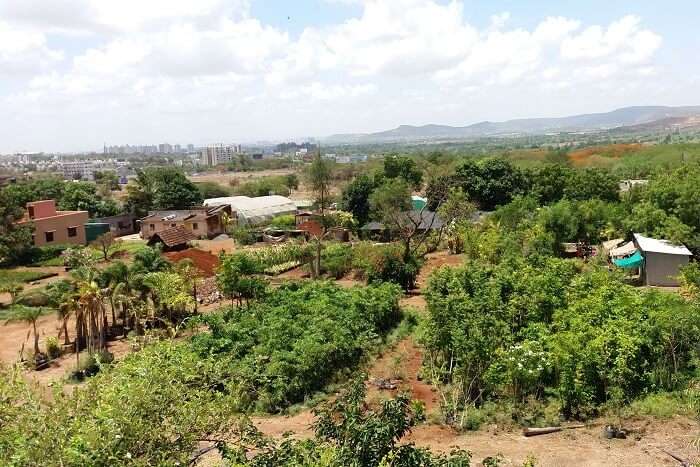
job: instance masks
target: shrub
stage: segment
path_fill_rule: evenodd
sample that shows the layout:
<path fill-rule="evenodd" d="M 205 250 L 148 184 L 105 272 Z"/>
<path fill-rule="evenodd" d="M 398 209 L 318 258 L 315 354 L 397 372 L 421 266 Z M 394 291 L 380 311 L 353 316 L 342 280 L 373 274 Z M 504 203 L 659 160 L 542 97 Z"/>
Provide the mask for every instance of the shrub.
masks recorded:
<path fill-rule="evenodd" d="M 414 288 L 416 279 L 420 270 L 422 260 L 412 256 L 405 262 L 402 248 L 398 245 L 390 245 L 368 246 L 364 244 L 353 253 L 353 268 L 360 271 L 358 276 L 363 278 L 369 283 L 391 282 L 400 285 L 406 290 Z"/>
<path fill-rule="evenodd" d="M 285 229 L 291 229 L 295 228 L 296 224 L 296 217 L 292 214 L 287 215 L 283 215 L 277 216 L 271 220 L 270 225 L 271 227 L 284 230 Z"/>
<path fill-rule="evenodd" d="M 51 336 L 46 338 L 45 344 L 46 348 L 46 352 L 51 359 L 55 359 L 61 356 L 62 353 L 62 349 L 59 343 L 57 338 L 55 336 Z"/>
<path fill-rule="evenodd" d="M 330 244 L 322 251 L 322 272 L 326 272 L 335 279 L 339 279 L 345 276 L 352 268 L 352 264 L 353 254 L 351 246 L 346 244 Z"/>
<path fill-rule="evenodd" d="M 231 235 L 238 244 L 243 245 L 251 245 L 257 243 L 257 235 L 252 230 L 247 227 L 239 227 L 232 230 Z"/>
<path fill-rule="evenodd" d="M 263 300 L 245 309 L 232 308 L 222 314 L 212 315 L 203 318 L 212 332 L 199 334 L 193 338 L 193 344 L 202 356 L 215 356 L 223 362 L 227 373 L 231 376 L 228 387 L 236 396 L 237 406 L 244 411 L 254 407 L 261 411 L 275 412 L 303 400 L 325 386 L 337 375 L 355 367 L 373 346 L 377 345 L 378 337 L 386 334 L 402 318 L 398 304 L 399 288 L 391 284 L 349 289 L 344 289 L 327 282 L 289 283 L 272 292 Z"/>

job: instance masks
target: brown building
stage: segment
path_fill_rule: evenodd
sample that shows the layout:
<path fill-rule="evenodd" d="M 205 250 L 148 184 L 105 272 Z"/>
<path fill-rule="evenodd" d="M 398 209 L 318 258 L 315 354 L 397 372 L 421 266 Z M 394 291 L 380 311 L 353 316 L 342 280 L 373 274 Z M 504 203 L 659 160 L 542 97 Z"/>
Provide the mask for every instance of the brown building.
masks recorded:
<path fill-rule="evenodd" d="M 57 211 L 54 199 L 27 203 L 27 211 L 24 219 L 18 224 L 30 224 L 34 226 L 33 241 L 36 246 L 71 244 L 84 245 L 86 241 L 85 225 L 88 221 L 89 215 L 87 211 Z"/>
<path fill-rule="evenodd" d="M 139 221 L 141 225 L 141 237 L 148 240 L 155 234 L 174 227 L 182 227 L 193 234 L 195 238 L 201 239 L 214 237 L 225 232 L 224 215 L 231 216 L 231 208 L 228 204 L 219 206 L 195 208 L 187 210 L 180 210 L 160 211 L 150 212 L 149 215 Z"/>

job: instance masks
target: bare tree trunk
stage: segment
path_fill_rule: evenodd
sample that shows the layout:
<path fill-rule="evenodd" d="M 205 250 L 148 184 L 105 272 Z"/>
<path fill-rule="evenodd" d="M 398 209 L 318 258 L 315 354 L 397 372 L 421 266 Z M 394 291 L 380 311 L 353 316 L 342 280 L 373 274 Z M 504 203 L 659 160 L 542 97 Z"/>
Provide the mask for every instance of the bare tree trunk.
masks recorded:
<path fill-rule="evenodd" d="M 36 320 L 35 320 L 33 321 L 32 321 L 34 337 L 34 350 L 35 356 L 39 354 L 40 353 L 39 344 L 39 337 L 36 326 Z"/>
<path fill-rule="evenodd" d="M 65 345 L 69 345 L 70 343 L 69 337 L 68 334 L 67 319 L 64 319 L 63 322 L 64 343 Z"/>

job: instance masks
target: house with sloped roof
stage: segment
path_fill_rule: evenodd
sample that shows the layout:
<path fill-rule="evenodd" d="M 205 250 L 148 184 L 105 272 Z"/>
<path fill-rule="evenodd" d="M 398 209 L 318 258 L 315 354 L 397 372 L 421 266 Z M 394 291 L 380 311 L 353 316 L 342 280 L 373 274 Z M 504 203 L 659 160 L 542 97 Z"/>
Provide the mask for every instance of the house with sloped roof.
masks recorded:
<path fill-rule="evenodd" d="M 190 231 L 182 226 L 176 226 L 157 232 L 149 237 L 148 244 L 149 246 L 153 246 L 157 244 L 162 244 L 162 251 L 168 252 L 171 251 L 178 251 L 188 248 L 190 242 L 195 240 L 198 238 Z"/>
<path fill-rule="evenodd" d="M 183 210 L 173 210 L 155 211 L 149 212 L 149 215 L 139 220 L 140 226 L 140 234 L 143 239 L 148 240 L 154 235 L 163 231 L 177 227 L 181 227 L 188 231 L 197 239 L 210 239 L 225 232 L 225 217 L 231 218 L 231 208 L 227 205 L 220 205 L 211 207 L 200 207 Z"/>

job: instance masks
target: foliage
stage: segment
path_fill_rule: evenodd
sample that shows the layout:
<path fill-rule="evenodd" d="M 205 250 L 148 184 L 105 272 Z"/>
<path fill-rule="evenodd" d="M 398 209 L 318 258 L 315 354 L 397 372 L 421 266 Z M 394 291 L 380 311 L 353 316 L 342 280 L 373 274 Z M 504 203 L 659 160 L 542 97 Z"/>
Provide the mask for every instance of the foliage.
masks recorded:
<path fill-rule="evenodd" d="M 353 251 L 350 245 L 339 243 L 334 243 L 327 246 L 322 253 L 322 272 L 327 272 L 332 278 L 339 279 L 345 276 L 352 268 Z"/>
<path fill-rule="evenodd" d="M 232 308 L 222 314 L 209 315 L 204 318 L 210 329 L 210 333 L 198 334 L 192 341 L 202 356 L 216 356 L 228 369 L 229 374 L 236 375 L 228 382 L 228 389 L 235 395 L 237 407 L 244 409 L 255 407 L 260 410 L 275 412 L 304 399 L 325 386 L 339 372 L 354 368 L 380 337 L 399 321 L 401 315 L 398 305 L 398 287 L 386 284 L 361 288 L 346 289 L 324 282 L 292 283 L 270 292 L 264 300 L 252 304 L 247 308 Z"/>
<path fill-rule="evenodd" d="M 230 421 L 232 407 L 226 394 L 216 389 L 222 383 L 214 362 L 202 359 L 185 345 L 165 342 L 150 346 L 138 353 L 127 356 L 119 365 L 103 369 L 82 388 L 69 395 L 62 395 L 59 388 L 53 398 L 44 398 L 27 386 L 20 372 L 6 368 L 0 369 L 0 392 L 4 396 L 0 407 L 0 450 L 7 465 L 81 466 L 86 465 L 171 465 L 187 463 L 197 440 L 220 433 Z M 51 455 L 47 456 L 48 445 Z"/>
<path fill-rule="evenodd" d="M 216 277 L 218 288 L 232 303 L 236 302 L 239 307 L 245 302 L 248 305 L 250 301 L 262 297 L 266 292 L 267 282 L 256 275 L 261 273 L 264 268 L 262 261 L 257 260 L 254 256 L 244 253 L 235 253 L 230 255 L 222 255 L 220 264 Z"/>
<path fill-rule="evenodd" d="M 440 269 L 431 277 L 426 295 L 429 317 L 424 338 L 428 353 L 426 359 L 431 378 L 441 384 L 446 415 L 453 418 L 475 404 L 498 398 L 523 403 L 531 398 L 542 399 L 548 393 L 558 395 L 564 417 L 583 418 L 596 414 L 602 405 L 620 406 L 643 394 L 659 390 L 674 390 L 684 386 L 695 370 L 696 349 L 693 344 L 700 336 L 700 309 L 675 295 L 652 291 L 640 291 L 624 284 L 621 278 L 595 266 L 583 271 L 572 261 L 535 256 L 524 260 L 516 254 L 504 256 L 489 264 L 478 258 L 461 269 Z"/>
<path fill-rule="evenodd" d="M 125 206 L 128 211 L 140 216 L 144 216 L 151 210 L 180 209 L 187 209 L 193 206 L 200 205 L 202 201 L 202 195 L 198 189 L 185 175 L 181 170 L 170 167 L 150 167 L 137 171 L 137 177 L 129 182 L 126 188 L 127 194 Z"/>
<path fill-rule="evenodd" d="M 371 209 L 369 200 L 372 193 L 377 187 L 375 180 L 366 174 L 361 174 L 355 178 L 347 185 L 343 191 L 341 204 L 343 209 L 351 213 L 356 220 L 360 227 L 369 222 Z"/>
<path fill-rule="evenodd" d="M 506 204 L 515 196 L 524 192 L 526 187 L 526 181 L 523 173 L 506 160 L 501 158 L 491 158 L 476 162 L 468 159 L 456 168 L 456 186 L 461 187 L 468 196 L 473 201 L 483 210 L 492 210 L 498 206 Z"/>
<path fill-rule="evenodd" d="M 400 178 L 412 188 L 417 190 L 421 188 L 423 179 L 423 173 L 417 166 L 416 162 L 411 158 L 404 156 L 391 155 L 386 157 L 383 162 L 383 177 L 390 180 Z"/>
<path fill-rule="evenodd" d="M 226 197 L 231 195 L 231 190 L 227 187 L 223 186 L 219 183 L 207 181 L 208 182 L 199 182 L 195 184 L 199 191 L 201 195 L 202 199 L 208 199 L 213 198 Z"/>
<path fill-rule="evenodd" d="M 62 196 L 58 202 L 58 209 L 73 211 L 88 211 L 90 217 L 106 217 L 115 215 L 119 213 L 119 209 L 114 200 L 107 198 L 102 198 L 97 192 L 97 186 L 90 182 L 75 181 L 70 183 L 66 183 L 64 187 Z"/>
<path fill-rule="evenodd" d="M 95 258 L 92 250 L 84 247 L 69 247 L 62 254 L 65 266 L 70 269 L 77 269 L 92 266 L 95 262 Z"/>
<path fill-rule="evenodd" d="M 352 267 L 363 278 L 370 284 L 374 283 L 389 282 L 402 286 L 406 291 L 415 287 L 415 281 L 420 270 L 422 260 L 411 255 L 406 260 L 402 248 L 395 244 L 374 246 L 366 243 L 355 247 L 353 252 Z"/>
<path fill-rule="evenodd" d="M 119 178 L 116 172 L 108 170 L 106 171 L 94 171 L 94 177 L 95 183 L 99 186 L 103 186 L 108 191 L 119 191 L 121 188 L 119 184 Z"/>
<path fill-rule="evenodd" d="M 292 189 L 298 188 L 298 180 L 294 174 L 287 176 L 270 176 L 260 177 L 238 184 L 233 187 L 233 194 L 240 196 L 244 196 L 255 197 L 273 195 L 289 196 Z"/>
<path fill-rule="evenodd" d="M 685 294 L 691 298 L 700 299 L 700 263 L 696 262 L 693 262 L 681 269 L 680 281 Z"/>
<path fill-rule="evenodd" d="M 238 245 L 251 245 L 257 243 L 257 234 L 247 226 L 243 226 L 235 228 L 231 231 L 231 235 Z"/>
<path fill-rule="evenodd" d="M 62 352 L 62 349 L 58 341 L 58 338 L 53 336 L 48 336 L 45 341 L 46 352 L 50 359 L 55 359 L 61 356 Z"/>
<path fill-rule="evenodd" d="M 24 205 L 21 200 L 17 199 L 17 194 L 12 194 L 11 189 L 16 185 L 9 185 L 11 186 L 0 189 L 0 265 L 16 264 L 26 253 L 33 246 L 32 235 L 32 228 L 28 225 L 17 225 L 16 222 L 22 218 L 23 214 L 22 208 Z"/>
<path fill-rule="evenodd" d="M 564 189 L 564 197 L 573 200 L 583 201 L 587 200 L 596 199 L 613 202 L 619 200 L 619 178 L 610 172 L 600 169 L 586 169 L 571 172 L 568 178 L 566 187 Z"/>
<path fill-rule="evenodd" d="M 291 229 L 295 228 L 296 224 L 296 220 L 295 215 L 291 214 L 286 215 L 281 215 L 277 216 L 270 221 L 270 227 L 278 229 Z"/>
<path fill-rule="evenodd" d="M 237 430 L 237 441 L 224 449 L 224 458 L 236 466 L 261 467 L 265 466 L 332 467 L 350 466 L 357 467 L 385 467 L 394 466 L 417 467 L 470 467 L 471 454 L 467 451 L 455 450 L 448 455 L 433 454 L 429 450 L 401 442 L 403 438 L 417 422 L 418 418 L 405 394 L 386 401 L 376 408 L 368 408 L 364 403 L 366 389 L 361 381 L 357 380 L 337 399 L 316 410 L 315 435 L 313 439 L 300 441 L 288 439 L 276 443 L 261 436 L 259 432 L 249 424 L 242 424 Z"/>

